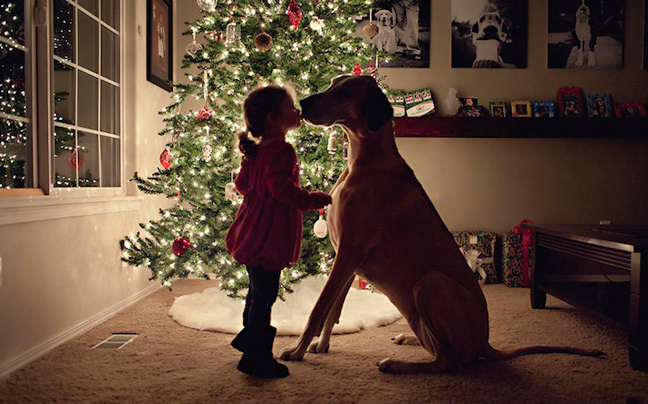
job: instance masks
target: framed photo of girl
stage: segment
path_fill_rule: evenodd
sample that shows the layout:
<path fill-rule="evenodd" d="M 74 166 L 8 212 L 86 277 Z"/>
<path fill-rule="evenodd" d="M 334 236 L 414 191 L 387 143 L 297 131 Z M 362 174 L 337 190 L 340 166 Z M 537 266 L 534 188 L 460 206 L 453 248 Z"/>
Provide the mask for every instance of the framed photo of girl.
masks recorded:
<path fill-rule="evenodd" d="M 171 91 L 172 69 L 172 0 L 147 0 L 147 80 L 168 91 Z"/>

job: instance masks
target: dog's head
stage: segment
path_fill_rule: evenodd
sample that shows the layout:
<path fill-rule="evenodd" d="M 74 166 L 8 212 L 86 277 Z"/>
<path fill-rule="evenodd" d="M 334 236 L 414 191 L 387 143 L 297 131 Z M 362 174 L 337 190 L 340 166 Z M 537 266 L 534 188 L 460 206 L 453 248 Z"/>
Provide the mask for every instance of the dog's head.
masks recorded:
<path fill-rule="evenodd" d="M 576 20 L 579 22 L 586 22 L 589 20 L 590 14 L 590 10 L 588 6 L 586 5 L 585 0 L 582 0 L 581 4 L 578 8 L 576 12 Z"/>
<path fill-rule="evenodd" d="M 336 123 L 351 127 L 364 128 L 371 132 L 377 131 L 393 118 L 393 110 L 387 98 L 372 77 L 366 76 L 352 75 L 354 76 L 340 76 L 332 80 L 331 84 L 325 91 L 310 96 L 300 101 L 303 118 L 316 125 L 330 126 Z"/>
<path fill-rule="evenodd" d="M 395 23 L 395 19 L 394 15 L 395 14 L 390 11 L 385 9 L 382 9 L 375 13 L 375 17 L 378 22 L 378 25 L 384 27 L 394 27 Z"/>
<path fill-rule="evenodd" d="M 473 40 L 496 40 L 502 42 L 506 41 L 508 34 L 508 26 L 504 22 L 497 9 L 492 8 L 483 12 L 477 22 L 474 23 L 472 27 L 472 32 Z"/>

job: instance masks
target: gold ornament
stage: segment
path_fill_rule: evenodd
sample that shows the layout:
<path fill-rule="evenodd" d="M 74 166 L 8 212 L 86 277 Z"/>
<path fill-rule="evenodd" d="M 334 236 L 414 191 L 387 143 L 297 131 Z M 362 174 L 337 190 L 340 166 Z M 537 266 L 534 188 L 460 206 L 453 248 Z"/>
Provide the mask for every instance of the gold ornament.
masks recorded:
<path fill-rule="evenodd" d="M 255 47 L 259 50 L 263 51 L 267 51 L 271 48 L 273 44 L 273 40 L 271 36 L 265 32 L 262 32 L 256 36 L 254 41 Z"/>
<path fill-rule="evenodd" d="M 368 36 L 371 39 L 376 36 L 379 32 L 379 28 L 375 23 L 371 22 L 369 22 L 363 29 L 364 34 Z"/>

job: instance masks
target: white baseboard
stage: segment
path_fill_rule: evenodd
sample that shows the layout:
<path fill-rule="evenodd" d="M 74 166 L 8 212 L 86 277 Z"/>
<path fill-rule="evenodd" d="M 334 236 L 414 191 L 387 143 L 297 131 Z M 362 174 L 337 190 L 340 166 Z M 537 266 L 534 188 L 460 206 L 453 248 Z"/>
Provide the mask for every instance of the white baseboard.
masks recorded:
<path fill-rule="evenodd" d="M 86 332 L 107 320 L 123 310 L 163 287 L 157 282 L 146 288 L 125 300 L 96 315 L 51 339 L 44 342 L 13 359 L 0 364 L 0 379 L 5 378 L 18 369 L 39 358 L 58 346 Z"/>

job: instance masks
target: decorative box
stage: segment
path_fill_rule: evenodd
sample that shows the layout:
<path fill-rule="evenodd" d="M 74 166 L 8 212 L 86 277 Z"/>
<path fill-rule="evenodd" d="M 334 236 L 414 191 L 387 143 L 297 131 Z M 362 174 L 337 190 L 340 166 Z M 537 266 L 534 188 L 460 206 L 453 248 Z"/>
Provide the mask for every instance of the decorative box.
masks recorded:
<path fill-rule="evenodd" d="M 478 264 L 486 276 L 485 283 L 500 283 L 500 278 L 497 272 L 494 260 L 495 246 L 497 237 L 496 233 L 481 231 L 461 231 L 457 232 L 451 232 L 457 244 L 464 252 L 465 257 L 471 250 L 475 250 L 479 252 L 478 259 Z M 476 276 L 479 276 L 479 270 L 476 270 Z"/>
<path fill-rule="evenodd" d="M 401 90 L 389 90 L 386 95 L 393 109 L 393 117 L 403 117 L 406 115 L 405 108 L 405 91 Z"/>
<path fill-rule="evenodd" d="M 502 235 L 501 267 L 502 275 L 502 280 L 506 285 L 514 287 L 529 287 L 529 253 L 531 241 L 530 238 L 530 230 L 525 229 L 520 225 L 512 228 L 510 233 Z M 526 220 L 521 223 L 530 223 L 530 221 Z"/>
<path fill-rule="evenodd" d="M 435 113 L 435 105 L 432 99 L 432 95 L 430 89 L 426 88 L 419 90 L 405 93 L 405 101 L 406 115 L 409 117 L 417 117 Z"/>

